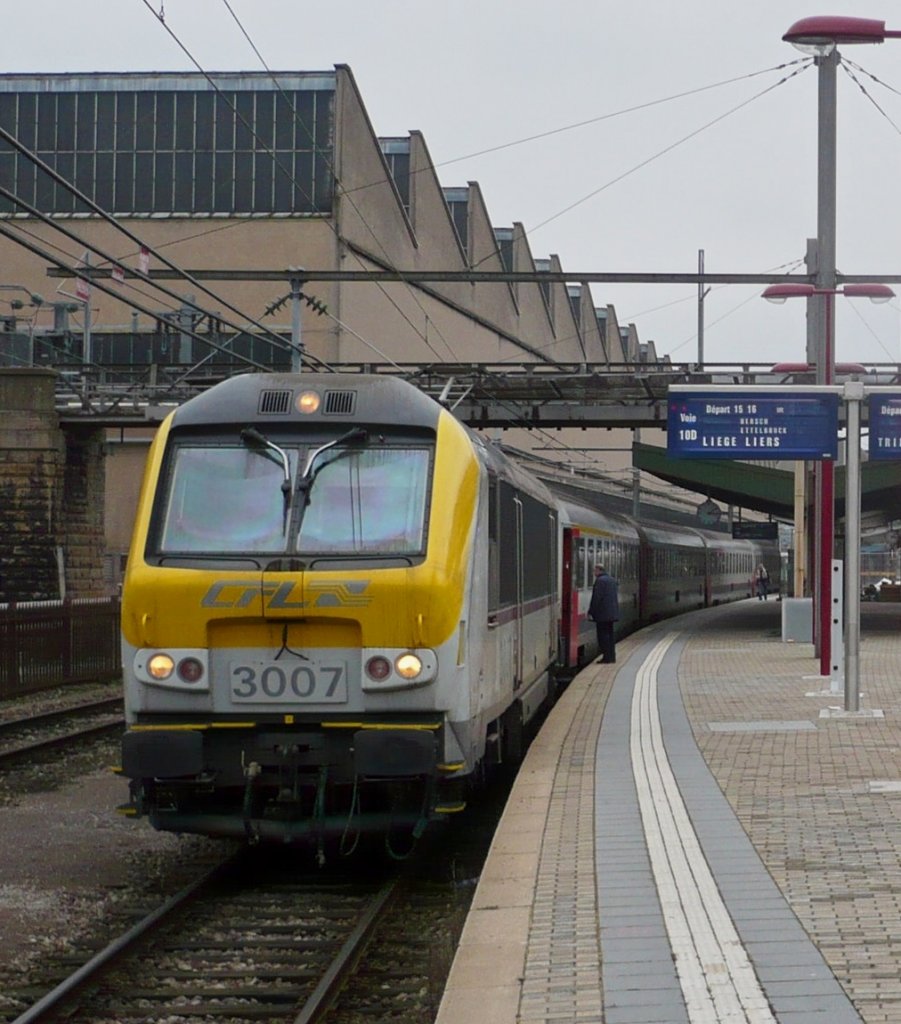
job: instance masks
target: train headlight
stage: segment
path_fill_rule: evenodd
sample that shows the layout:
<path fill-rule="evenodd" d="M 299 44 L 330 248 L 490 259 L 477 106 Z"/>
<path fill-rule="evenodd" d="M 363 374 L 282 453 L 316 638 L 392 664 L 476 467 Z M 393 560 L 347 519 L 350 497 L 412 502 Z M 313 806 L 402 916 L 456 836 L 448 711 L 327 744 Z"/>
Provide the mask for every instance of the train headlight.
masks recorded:
<path fill-rule="evenodd" d="M 175 668 L 175 663 L 173 659 L 170 655 L 163 653 L 155 653 L 147 662 L 147 671 L 149 676 L 155 680 L 164 680 L 169 678 L 172 674 Z"/>
<path fill-rule="evenodd" d="M 436 652 L 428 648 L 406 649 L 396 648 L 374 652 L 365 652 L 363 659 L 362 688 L 365 692 L 382 694 L 397 690 L 423 686 L 434 682 L 438 677 L 438 658 Z"/>
<path fill-rule="evenodd" d="M 210 669 L 209 650 L 202 648 L 170 648 L 164 651 L 152 648 L 135 650 L 132 663 L 134 679 L 148 685 L 167 689 L 193 693 L 206 692 L 210 690 Z"/>
<path fill-rule="evenodd" d="M 295 401 L 295 408 L 302 414 L 310 414 L 314 413 L 319 409 L 321 401 L 320 395 L 313 391 L 305 391 L 298 395 Z"/>
<path fill-rule="evenodd" d="M 421 660 L 415 653 L 407 652 L 397 657 L 395 661 L 395 669 L 398 675 L 407 680 L 412 680 L 419 676 L 422 670 L 423 665 Z"/>

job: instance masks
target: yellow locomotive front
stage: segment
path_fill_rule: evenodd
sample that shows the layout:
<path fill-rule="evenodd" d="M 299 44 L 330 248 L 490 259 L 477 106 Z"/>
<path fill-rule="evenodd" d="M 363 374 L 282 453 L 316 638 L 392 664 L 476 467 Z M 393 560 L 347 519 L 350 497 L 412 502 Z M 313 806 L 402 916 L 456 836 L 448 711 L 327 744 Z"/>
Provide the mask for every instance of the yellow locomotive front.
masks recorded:
<path fill-rule="evenodd" d="M 399 379 L 373 376 L 248 374 L 227 380 L 177 409 L 162 425 L 150 451 L 124 586 L 122 622 L 127 731 L 123 741 L 123 771 L 131 781 L 131 814 L 146 814 L 158 829 L 281 840 L 394 831 L 420 832 L 429 818 L 454 806 L 446 791 L 472 767 L 459 743 L 469 708 L 462 647 L 480 474 L 466 431 L 438 405 Z"/>

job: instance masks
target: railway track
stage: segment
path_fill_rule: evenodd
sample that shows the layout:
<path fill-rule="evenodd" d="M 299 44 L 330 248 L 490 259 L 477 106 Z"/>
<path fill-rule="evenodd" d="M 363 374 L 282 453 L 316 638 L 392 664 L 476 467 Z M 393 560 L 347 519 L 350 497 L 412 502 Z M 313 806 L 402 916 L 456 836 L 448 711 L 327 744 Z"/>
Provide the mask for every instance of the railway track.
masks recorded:
<path fill-rule="evenodd" d="M 330 854 L 326 869 L 312 868 L 314 854 L 293 848 L 259 847 L 242 851 L 245 859 L 211 868 L 205 856 L 188 867 L 187 878 L 204 877 L 178 891 L 135 886 L 101 923 L 83 931 L 73 927 L 72 942 L 46 958 L 38 969 L 5 978 L 0 1024 L 32 1024 L 64 1020 L 69 1024 L 200 1024 L 241 1024 L 264 1021 L 345 1024 L 389 1020 L 397 1024 L 416 1024 L 433 1019 L 480 866 L 500 809 L 494 799 L 467 810 L 455 827 L 419 847 L 411 859 L 398 863 L 383 842 L 364 843 L 352 861 Z M 70 731 L 73 724 L 67 710 L 46 718 Z M 0 724 L 0 748 L 16 732 Z M 26 719 L 15 726 L 36 730 L 34 721 Z M 335 877 L 337 868 L 354 875 Z"/>
<path fill-rule="evenodd" d="M 114 732 L 124 726 L 123 708 L 121 696 L 79 704 L 31 715 L 0 721 L 0 769 L 40 754 Z"/>
<path fill-rule="evenodd" d="M 364 882 L 297 875 L 296 871 L 273 865 L 273 859 L 244 852 L 218 866 L 133 925 L 14 1020 L 14 1024 L 36 1024 L 64 1019 L 69 1024 L 187 1022 L 219 1020 L 235 1024 L 289 1021 L 312 1024 L 322 1019 L 392 899 L 396 880 Z"/>

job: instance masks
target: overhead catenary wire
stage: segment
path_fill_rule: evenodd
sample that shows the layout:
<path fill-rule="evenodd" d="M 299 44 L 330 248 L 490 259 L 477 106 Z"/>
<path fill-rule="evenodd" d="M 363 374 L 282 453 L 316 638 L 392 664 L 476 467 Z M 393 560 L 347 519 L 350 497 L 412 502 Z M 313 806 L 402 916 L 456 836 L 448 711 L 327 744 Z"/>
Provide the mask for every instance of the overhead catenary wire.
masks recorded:
<path fill-rule="evenodd" d="M 284 92 L 262 55 L 238 17 L 234 12 L 227 0 L 222 0 L 224 5 L 245 37 L 275 85 L 279 90 Z M 381 354 L 385 358 L 389 358 L 376 346 L 366 341 L 355 331 L 349 329 L 347 325 L 341 325 L 343 329 L 348 331 L 361 342 L 368 345 Z M 349 200 L 354 209 L 360 217 L 363 223 L 366 223 L 368 228 L 373 235 L 374 238 L 376 238 L 375 234 L 367 221 L 355 205 L 352 200 Z M 428 325 L 431 321 L 428 313 L 416 297 L 413 292 L 415 300 L 422 310 L 424 315 L 426 318 L 426 329 L 428 329 Z M 511 419 L 511 426 L 524 426 L 524 421 L 514 415 Z M 286 99 L 294 112 L 297 123 L 303 127 L 308 133 L 308 130 L 301 120 L 296 118 L 296 112 L 293 105 L 288 97 L 286 95 Z M 438 330 L 439 337 L 441 337 L 450 352 L 456 358 L 456 354 L 446 341 Z M 531 346 L 527 346 L 528 350 L 537 355 L 542 356 L 541 351 Z M 340 187 L 340 194 L 344 197 L 349 197 L 349 190 L 342 187 Z M 351 250 L 362 266 L 362 261 L 359 257 L 359 254 L 354 252 L 351 246 Z M 427 334 L 422 336 L 428 345 L 428 339 Z M 396 367 L 395 361 L 389 359 L 392 365 Z M 335 175 L 336 183 L 340 185 L 337 175 Z M 377 242 L 384 253 L 384 249 L 379 242 L 377 238 Z M 434 352 L 434 349 L 430 344 L 429 346 Z M 338 324 L 337 317 L 334 317 Z M 408 318 L 406 322 L 410 322 Z M 439 353 L 435 352 L 436 356 Z"/>
<path fill-rule="evenodd" d="M 875 82 L 882 85 L 897 95 L 899 91 L 886 84 L 858 65 L 843 59 L 840 66 L 847 76 L 855 83 L 862 94 L 875 108 L 896 133 L 901 134 L 901 129 L 867 89 L 864 84 L 859 78 L 855 71 L 868 76 Z"/>
<path fill-rule="evenodd" d="M 308 137 L 315 144 L 306 125 L 298 115 L 295 107 L 282 88 L 275 75 L 242 23 L 227 0 L 221 0 L 256 56 L 292 110 L 296 123 L 305 131 Z M 352 190 L 344 189 L 332 163 L 326 155 L 325 160 L 332 173 L 340 197 L 346 198 L 382 253 L 386 260 L 391 263 L 387 253 L 367 219 L 351 197 Z M 438 356 L 438 352 L 430 343 L 427 332 L 420 332 L 382 285 L 378 285 L 383 294 L 394 306 L 400 315 L 404 317 L 411 328 L 417 332 L 428 349 Z M 436 328 L 437 334 L 454 360 L 458 358 L 456 351 L 440 330 Z M 414 301 L 428 321 L 428 313 L 407 281 L 408 289 Z M 364 264 L 358 253 L 354 255 L 363 266 Z"/>
<path fill-rule="evenodd" d="M 99 279 L 86 272 L 71 267 L 37 244 L 25 241 L 14 229 L 5 228 L 0 223 L 0 233 L 65 272 L 73 272 L 76 276 L 85 280 L 102 292 L 155 319 L 158 315 L 155 311 L 122 295 L 118 288 L 101 284 Z M 80 201 L 84 202 L 128 236 L 141 247 L 146 247 L 141 239 L 123 227 L 78 189 L 10 135 L 10 143 L 24 156 L 34 162 L 40 170 L 46 169 L 54 179 Z M 101 248 L 87 243 L 82 237 L 26 203 L 13 193 L 0 185 L 0 192 L 30 215 L 38 219 L 71 240 L 95 253 L 102 259 L 114 265 L 121 265 L 121 261 Z M 183 326 L 180 331 L 216 351 L 232 355 L 248 365 L 267 373 L 270 368 L 213 341 L 208 337 Z M 181 301 L 181 297 L 155 282 L 148 276 L 137 270 L 131 270 L 138 278 Z M 163 260 L 170 270 L 190 281 L 194 280 L 190 275 L 183 272 L 172 261 Z M 384 358 L 389 358 L 376 346 L 354 331 L 353 335 Z M 193 370 L 189 370 L 169 384 L 170 391 L 187 378 Z M 219 316 L 219 320 L 241 332 L 245 330 Z M 271 336 L 285 348 L 289 348 L 284 339 L 277 335 Z M 514 416 L 510 420 L 510 426 L 526 425 Z M 210 289 L 202 288 L 205 293 L 218 300 L 218 296 Z M 0 136 L 8 133 L 0 126 Z M 193 369 L 201 365 L 206 360 L 201 360 Z M 245 315 L 238 310 L 239 315 Z"/>
<path fill-rule="evenodd" d="M 292 173 L 287 169 L 274 151 L 264 142 L 231 101 L 224 95 L 212 76 L 204 68 L 170 26 L 153 9 L 148 0 L 141 0 L 144 4 L 194 66 L 223 100 L 266 152 L 272 157 L 275 164 L 309 201 L 310 197 Z M 377 283 L 378 288 L 389 302 L 435 356 L 440 358 L 439 354 L 424 335 L 389 293 L 382 284 Z M 296 109 L 285 93 L 277 77 L 266 64 L 254 45 L 254 51 L 262 62 L 265 69 L 292 111 L 296 124 L 305 132 L 315 148 L 316 143 L 302 119 L 298 117 Z M 351 205 L 387 260 L 388 256 L 371 226 L 353 201 L 349 199 Z M 320 152 L 332 173 L 336 186 L 340 186 L 340 181 L 331 162 L 326 155 Z M 452 358 L 457 359 L 455 351 L 439 331 L 440 336 Z M 336 225 L 330 223 L 329 226 L 338 239 L 342 240 Z M 425 313 L 415 293 L 411 292 L 414 300 Z M 232 9 L 228 8 L 233 17 L 237 20 Z M 391 267 L 396 273 L 401 274 L 397 268 Z M 250 38 L 242 27 L 245 37 Z"/>
<path fill-rule="evenodd" d="M 116 218 L 111 215 L 22 143 L 0 124 L 0 139 L 6 142 L 43 172 L 47 174 L 94 213 L 107 222 L 141 248 L 145 249 L 172 271 L 231 312 L 248 321 L 281 346 L 285 345 L 285 340 L 217 294 L 144 241 Z M 97 283 L 88 270 L 62 266 L 63 270 L 69 272 L 91 284 Z M 131 271 L 153 287 L 158 287 L 150 277 L 139 270 Z M 57 230 L 59 225 L 50 218 L 46 220 Z M 97 251 L 93 245 L 82 242 L 88 250 Z M 113 265 L 121 265 L 120 261 L 113 259 Z"/>
<path fill-rule="evenodd" d="M 0 184 L 0 195 L 15 203 L 30 215 L 40 220 L 66 237 L 82 246 L 86 246 L 107 262 L 116 263 L 119 262 L 104 249 L 96 245 L 87 243 L 83 238 L 60 222 L 53 220 L 8 190 Z M 161 283 L 151 281 L 149 277 L 140 271 L 134 271 L 140 279 L 152 284 L 159 291 L 181 303 L 184 297 Z M 266 336 L 259 339 L 285 351 L 290 351 L 291 345 L 283 338 L 266 330 Z M 247 329 L 218 316 L 217 318 L 223 323 L 241 333 L 245 333 Z M 102 289 L 130 305 L 132 304 L 119 291 Z M 86 279 L 95 287 L 98 279 L 85 274 Z M 61 268 L 66 269 L 66 264 L 57 263 Z M 233 353 L 238 358 L 243 358 L 237 353 Z M 172 307 L 174 312 L 179 307 Z M 133 286 L 126 284 L 127 287 L 134 288 Z"/>
<path fill-rule="evenodd" d="M 445 160 L 433 162 L 422 168 L 409 172 L 418 174 L 432 171 L 468 160 L 539 141 L 561 134 L 597 124 L 630 114 L 650 109 L 655 107 L 767 74 L 800 64 L 809 64 L 811 59 L 805 57 L 768 68 L 734 77 L 616 110 L 534 134 Z M 379 181 L 357 186 L 343 194 L 377 186 Z"/>
<path fill-rule="evenodd" d="M 154 283 L 156 282 L 150 282 L 154 287 L 158 286 Z M 440 330 L 436 329 L 438 328 L 436 326 L 435 328 L 440 335 Z M 421 335 L 419 336 L 426 337 L 427 337 L 427 333 L 428 333 L 427 331 L 425 336 Z M 428 315 L 426 315 L 427 317 L 427 321 L 428 319 Z M 227 3 L 226 6 L 228 6 Z M 357 335 L 358 337 L 360 336 L 358 335 Z"/>
<path fill-rule="evenodd" d="M 529 229 L 530 235 L 563 216 L 584 203 L 689 141 L 726 119 L 813 66 L 813 60 L 804 60 L 793 72 L 707 122 L 641 161 L 574 202 Z"/>
<path fill-rule="evenodd" d="M 1 185 L 0 193 L 34 217 L 78 244 L 94 252 L 102 259 L 118 266 L 121 262 L 101 248 L 88 243 L 75 232 L 39 211 Z M 7 226 L 0 220 L 0 233 L 15 243 L 22 246 L 49 263 L 66 272 L 73 270 L 66 262 L 54 256 L 45 248 L 35 242 L 29 242 L 21 237 L 22 232 Z M 122 295 L 117 286 L 103 284 L 88 272 L 80 272 L 76 269 L 75 274 L 103 293 L 124 302 L 132 308 L 154 319 L 159 315 L 152 309 Z M 209 337 L 182 325 L 179 331 L 218 352 L 231 355 L 261 372 L 269 372 L 269 367 L 213 341 Z M 95 206 L 90 199 L 54 170 L 52 176 L 79 200 Z M 140 271 L 130 271 L 142 280 L 161 291 L 181 301 L 181 297 L 167 288 L 158 284 Z M 356 331 L 352 331 L 355 337 L 399 369 L 400 368 L 375 345 L 364 338 Z M 168 390 L 172 390 L 190 376 L 191 369 L 170 382 Z M 31 158 L 30 151 L 12 137 L 11 141 L 26 158 Z M 510 421 L 511 427 L 528 425 L 513 414 Z M 230 323 L 220 316 L 219 320 L 244 334 L 244 329 Z M 285 348 L 290 348 L 282 337 L 273 334 L 274 339 Z M 172 271 L 181 273 L 176 264 L 166 261 Z M 70 258 L 60 247 L 45 241 L 44 245 L 51 245 Z M 218 298 L 210 289 L 203 288 L 205 292 L 213 297 Z M 35 156 L 35 162 L 41 166 L 44 162 Z M 133 237 L 137 244 L 144 245 L 139 238 Z M 201 365 L 206 360 L 200 360 L 192 369 Z M 6 131 L 0 127 L 0 136 Z M 186 279 L 193 280 L 190 276 L 185 274 Z M 122 230 L 131 237 L 132 233 Z M 122 395 L 116 404 L 124 399 Z M 347 330 L 348 325 L 340 324 Z"/>
<path fill-rule="evenodd" d="M 9 222 L 0 219 L 0 233 L 12 241 L 28 250 L 47 262 L 63 270 L 69 269 L 65 263 L 53 255 L 47 250 L 32 242 L 27 241 L 16 235 L 15 230 L 9 226 Z M 236 356 L 231 350 L 214 342 L 207 337 L 186 327 L 179 330 L 184 333 L 227 354 Z M 104 293 L 122 301 L 121 297 L 112 285 L 107 285 L 98 280 L 94 280 L 92 286 Z M 141 304 L 132 301 L 127 303 L 138 311 L 153 318 L 157 317 L 156 313 Z M 241 357 L 247 364 L 266 372 L 270 372 L 270 367 L 256 361 L 249 357 Z"/>
<path fill-rule="evenodd" d="M 529 228 L 527 232 L 530 238 L 538 231 L 558 219 L 672 151 L 754 102 L 814 65 L 813 59 L 805 58 L 785 65 L 780 65 L 778 69 L 789 67 L 795 68 L 791 74 L 785 75 L 776 82 L 685 135 L 619 174 L 602 185 L 550 216 Z M 484 259 L 473 266 L 479 266 Z"/>

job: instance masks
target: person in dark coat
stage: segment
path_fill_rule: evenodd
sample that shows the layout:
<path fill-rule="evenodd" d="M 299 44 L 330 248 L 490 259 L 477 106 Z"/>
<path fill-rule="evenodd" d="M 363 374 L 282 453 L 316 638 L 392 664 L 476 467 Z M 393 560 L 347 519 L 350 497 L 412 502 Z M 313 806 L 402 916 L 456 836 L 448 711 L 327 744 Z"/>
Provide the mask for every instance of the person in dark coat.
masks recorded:
<path fill-rule="evenodd" d="M 767 600 L 769 587 L 768 582 L 768 572 L 764 564 L 760 563 L 755 571 L 756 592 L 759 600 Z"/>
<path fill-rule="evenodd" d="M 600 656 L 598 664 L 612 663 L 616 661 L 615 650 L 614 627 L 619 618 L 618 584 L 616 580 L 608 574 L 603 565 L 596 565 L 594 570 L 595 578 L 587 617 L 595 622 Z"/>

